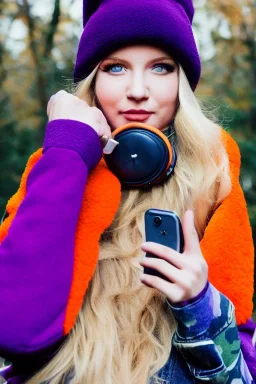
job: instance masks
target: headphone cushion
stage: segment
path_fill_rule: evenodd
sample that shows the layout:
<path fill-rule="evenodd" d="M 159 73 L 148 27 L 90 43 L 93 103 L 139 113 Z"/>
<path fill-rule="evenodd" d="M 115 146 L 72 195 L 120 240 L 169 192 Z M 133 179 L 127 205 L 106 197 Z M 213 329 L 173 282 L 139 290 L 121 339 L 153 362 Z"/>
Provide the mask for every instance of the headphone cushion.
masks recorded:
<path fill-rule="evenodd" d="M 161 138 L 156 134 L 148 130 L 139 128 L 139 129 L 133 128 L 135 129 L 124 130 L 118 133 L 115 138 L 119 143 L 111 155 L 105 156 L 105 160 L 109 168 L 119 179 L 121 183 L 132 186 L 150 184 L 156 179 L 165 174 L 166 168 L 169 162 L 170 152 L 167 146 Z"/>

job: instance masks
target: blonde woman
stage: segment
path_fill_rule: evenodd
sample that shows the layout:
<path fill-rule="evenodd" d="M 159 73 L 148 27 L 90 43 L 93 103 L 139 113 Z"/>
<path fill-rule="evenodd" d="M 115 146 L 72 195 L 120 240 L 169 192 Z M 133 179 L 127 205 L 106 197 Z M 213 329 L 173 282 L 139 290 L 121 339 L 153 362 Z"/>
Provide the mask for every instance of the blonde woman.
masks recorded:
<path fill-rule="evenodd" d="M 207 381 L 214 383 L 254 383 L 256 355 L 252 340 L 255 325 L 250 319 L 252 309 L 253 265 L 253 246 L 246 207 L 239 183 L 239 150 L 231 137 L 204 115 L 193 93 L 200 76 L 200 63 L 192 32 L 193 7 L 190 0 L 137 1 L 105 0 L 84 3 L 84 28 L 79 47 L 75 73 L 76 90 L 73 95 L 61 90 L 50 98 L 47 111 L 49 119 L 42 149 L 32 155 L 24 172 L 19 190 L 8 203 L 6 217 L 0 229 L 0 248 L 2 308 L 0 320 L 0 355 L 13 363 L 1 372 L 7 383 L 96 384 L 190 383 Z M 148 185 L 137 187 L 124 185 L 108 169 L 102 158 L 102 136 L 111 137 L 120 126 L 139 122 L 151 126 L 161 137 L 166 136 L 177 153 L 177 161 L 172 170 Z M 175 211 L 181 219 L 185 243 L 183 253 L 156 243 L 145 242 L 144 213 L 151 208 Z M 144 267 L 149 267 L 160 273 L 164 278 L 142 273 Z M 143 257 L 147 251 L 158 258 Z"/>

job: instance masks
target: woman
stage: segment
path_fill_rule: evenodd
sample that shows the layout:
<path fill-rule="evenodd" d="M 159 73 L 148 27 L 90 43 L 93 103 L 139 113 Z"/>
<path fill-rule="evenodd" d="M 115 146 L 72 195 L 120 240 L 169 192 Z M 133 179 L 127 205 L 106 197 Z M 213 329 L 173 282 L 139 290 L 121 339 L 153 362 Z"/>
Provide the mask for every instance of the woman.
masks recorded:
<path fill-rule="evenodd" d="M 191 27 L 193 9 L 191 1 L 136 1 L 108 0 L 84 4 L 85 29 L 81 38 L 75 72 L 75 81 L 80 80 L 74 96 L 61 91 L 52 97 L 48 105 L 49 122 L 46 131 L 43 149 L 32 156 L 24 173 L 19 191 L 7 205 L 8 216 L 1 226 L 1 256 L 2 264 L 1 291 L 9 303 L 2 310 L 0 333 L 0 354 L 13 362 L 2 374 L 11 383 L 144 383 L 150 382 L 189 383 L 204 381 L 227 383 L 236 382 L 253 383 L 255 351 L 252 345 L 241 351 L 237 323 L 244 326 L 243 347 L 249 339 L 252 289 L 253 253 L 251 234 L 244 200 L 238 183 L 239 157 L 237 146 L 229 136 L 203 115 L 193 93 L 200 76 L 200 65 Z M 120 195 L 120 183 L 100 160 L 102 156 L 101 137 L 131 121 L 147 123 L 167 135 L 177 151 L 177 161 L 172 176 L 150 188 L 123 188 Z M 184 253 L 179 253 L 155 243 L 144 243 L 144 212 L 150 208 L 173 210 L 182 218 L 185 243 Z M 140 273 L 144 266 L 152 267 L 165 276 L 167 280 Z M 149 251 L 160 258 L 142 258 L 143 251 Z M 224 259 L 231 254 L 234 266 Z M 228 296 L 235 304 L 237 320 L 234 314 L 234 306 Z M 236 280 L 243 284 L 237 289 Z M 240 274 L 234 275 L 237 266 Z"/>

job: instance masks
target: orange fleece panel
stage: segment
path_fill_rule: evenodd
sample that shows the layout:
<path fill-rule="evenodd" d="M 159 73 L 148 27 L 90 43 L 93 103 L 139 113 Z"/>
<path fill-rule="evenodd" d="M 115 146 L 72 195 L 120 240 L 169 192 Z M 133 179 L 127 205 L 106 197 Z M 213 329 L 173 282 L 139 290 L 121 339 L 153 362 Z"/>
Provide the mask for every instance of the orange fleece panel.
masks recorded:
<path fill-rule="evenodd" d="M 82 304 L 87 288 L 89 282 L 92 278 L 96 267 L 99 255 L 99 240 L 101 234 L 112 222 L 121 200 L 121 186 L 119 181 L 108 169 L 103 159 L 94 170 L 90 173 L 86 187 L 85 194 L 83 200 L 75 238 L 75 258 L 73 278 L 69 299 L 66 312 L 66 316 L 64 324 L 64 335 L 68 334 L 75 322 L 77 316 Z"/>
<path fill-rule="evenodd" d="M 206 229 L 201 244 L 201 248 L 209 266 L 209 278 L 212 284 L 227 296 L 234 303 L 236 310 L 237 324 L 243 324 L 250 318 L 252 311 L 253 277 L 253 264 L 254 254 L 252 236 L 245 200 L 239 183 L 240 157 L 238 146 L 228 133 L 222 131 L 223 138 L 230 160 L 230 171 L 232 183 L 232 191 L 214 213 Z M 83 201 L 76 233 L 75 250 L 75 258 L 73 280 L 67 306 L 64 327 L 64 335 L 68 334 L 74 324 L 82 303 L 88 284 L 92 277 L 96 267 L 99 251 L 98 241 L 102 232 L 112 221 L 120 203 L 121 194 L 119 181 L 106 167 L 103 159 L 89 176 Z M 9 201 L 7 205 L 7 211 L 10 215 L 4 222 L 0 228 L 0 242 L 5 237 L 18 208 L 26 193 L 26 183 L 27 177 L 32 168 L 42 155 L 42 150 L 40 149 L 30 157 L 21 181 L 19 190 Z"/>
<path fill-rule="evenodd" d="M 35 152 L 31 155 L 28 161 L 23 174 L 21 178 L 20 185 L 18 190 L 9 200 L 6 207 L 6 210 L 9 215 L 3 222 L 0 227 L 0 244 L 7 235 L 12 222 L 15 217 L 16 213 L 26 194 L 26 185 L 28 176 L 30 172 L 42 155 L 42 147 Z"/>
<path fill-rule="evenodd" d="M 253 287 L 254 261 L 254 252 L 252 234 L 243 192 L 239 183 L 240 163 L 240 152 L 237 144 L 228 133 L 223 130 L 222 133 L 223 140 L 230 160 L 230 173 L 232 184 L 232 189 L 229 195 L 216 210 L 205 230 L 204 236 L 201 242 L 201 248 L 204 256 L 208 263 L 209 269 L 209 279 L 214 286 L 231 300 L 235 306 L 237 323 L 242 325 L 251 317 L 253 305 L 252 303 Z"/>

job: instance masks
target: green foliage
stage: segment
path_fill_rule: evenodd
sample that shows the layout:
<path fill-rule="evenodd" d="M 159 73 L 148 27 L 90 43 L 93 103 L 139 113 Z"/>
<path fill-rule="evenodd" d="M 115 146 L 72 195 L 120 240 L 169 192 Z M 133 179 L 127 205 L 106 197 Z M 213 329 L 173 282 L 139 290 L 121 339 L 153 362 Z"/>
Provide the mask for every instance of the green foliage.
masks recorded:
<path fill-rule="evenodd" d="M 0 183 L 1 187 L 0 200 L 0 212 L 4 212 L 6 203 L 11 196 L 15 193 L 20 182 L 20 177 L 23 171 L 26 162 L 30 154 L 34 151 L 35 147 L 34 145 L 36 132 L 27 130 L 17 131 L 16 128 L 17 125 L 15 121 L 12 117 L 12 110 L 9 99 L 6 95 L 0 101 L 0 125 L 1 129 L 0 148 Z"/>

